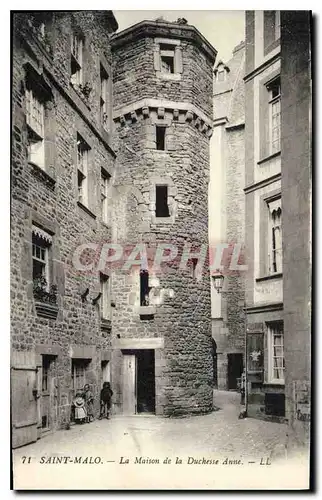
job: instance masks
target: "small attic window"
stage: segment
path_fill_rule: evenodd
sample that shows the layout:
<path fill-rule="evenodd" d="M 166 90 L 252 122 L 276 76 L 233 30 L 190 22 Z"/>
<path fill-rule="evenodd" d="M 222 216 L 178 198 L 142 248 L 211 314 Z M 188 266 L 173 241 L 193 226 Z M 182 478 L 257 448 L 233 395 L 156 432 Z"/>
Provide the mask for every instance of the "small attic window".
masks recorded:
<path fill-rule="evenodd" d="M 229 70 L 228 66 L 227 66 L 221 62 L 220 62 L 215 70 L 215 81 L 218 82 L 222 82 L 226 81 Z"/>
<path fill-rule="evenodd" d="M 226 77 L 226 72 L 225 67 L 224 69 L 223 67 L 219 69 L 217 73 L 217 81 L 220 82 L 225 81 Z"/>

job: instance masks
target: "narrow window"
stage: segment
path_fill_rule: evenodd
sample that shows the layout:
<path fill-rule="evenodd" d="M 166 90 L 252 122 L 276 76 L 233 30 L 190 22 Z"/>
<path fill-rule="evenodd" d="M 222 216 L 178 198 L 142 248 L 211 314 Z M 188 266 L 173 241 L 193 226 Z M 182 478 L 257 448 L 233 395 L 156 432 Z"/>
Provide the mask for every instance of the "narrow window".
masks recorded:
<path fill-rule="evenodd" d="M 107 73 L 101 64 L 100 66 L 100 86 L 101 84 L 100 91 L 100 110 L 101 122 L 104 128 L 107 130 L 109 129 L 109 103 L 108 82 L 109 78 Z"/>
<path fill-rule="evenodd" d="M 90 362 L 89 360 L 83 359 L 72 359 L 72 380 L 73 390 L 75 391 L 79 390 L 83 390 L 84 386 L 86 382 L 86 371 Z"/>
<path fill-rule="evenodd" d="M 282 224 L 281 217 L 282 213 L 281 208 L 281 200 L 279 199 L 268 203 L 269 217 L 268 231 L 269 251 L 269 274 L 282 273 Z"/>
<path fill-rule="evenodd" d="M 169 212 L 168 201 L 168 186 L 166 185 L 157 185 L 156 188 L 156 217 L 168 217 L 170 216 Z"/>
<path fill-rule="evenodd" d="M 44 170 L 45 166 L 45 155 L 44 138 L 45 134 L 44 129 L 44 102 L 33 88 L 27 87 L 25 95 L 26 101 L 26 119 L 28 130 L 28 160 Z"/>
<path fill-rule="evenodd" d="M 165 137 L 166 127 L 162 126 L 156 126 L 156 146 L 157 150 L 165 150 Z"/>
<path fill-rule="evenodd" d="M 101 171 L 101 209 L 102 221 L 107 224 L 109 222 L 108 197 L 109 187 L 110 177 L 102 168 Z"/>
<path fill-rule="evenodd" d="M 110 319 L 111 310 L 110 305 L 110 280 L 109 276 L 102 273 L 100 273 L 100 291 L 102 295 L 101 296 L 101 317 L 104 319 Z"/>
<path fill-rule="evenodd" d="M 78 201 L 87 207 L 88 201 L 88 157 L 90 149 L 86 142 L 82 138 L 78 133 L 77 136 L 77 171 L 78 193 Z"/>
<path fill-rule="evenodd" d="M 198 259 L 197 258 L 193 258 L 192 261 L 192 274 L 193 278 L 196 278 L 196 268 L 198 263 Z"/>
<path fill-rule="evenodd" d="M 74 33 L 71 38 L 71 83 L 74 85 L 82 85 L 82 76 L 83 54 L 83 39 L 76 35 Z"/>
<path fill-rule="evenodd" d="M 101 376 L 102 382 L 110 382 L 110 365 L 109 361 L 105 360 L 103 361 L 101 361 Z"/>
<path fill-rule="evenodd" d="M 275 40 L 277 40 L 280 38 L 281 34 L 281 20 L 280 11 L 275 11 Z"/>
<path fill-rule="evenodd" d="M 161 68 L 161 72 L 166 73 L 174 73 L 174 58 L 175 54 L 174 51 L 174 47 L 171 45 L 160 44 L 160 48 Z"/>
<path fill-rule="evenodd" d="M 49 291 L 50 284 L 49 261 L 49 252 L 52 242 L 52 237 L 40 228 L 33 226 L 32 241 L 32 250 L 33 272 L 33 281 L 46 291 Z"/>
<path fill-rule="evenodd" d="M 220 82 L 224 81 L 225 79 L 225 69 L 223 68 L 219 70 L 218 69 L 217 76 L 217 81 Z"/>
<path fill-rule="evenodd" d="M 268 327 L 269 349 L 269 378 L 270 382 L 279 383 L 284 383 L 285 362 L 284 353 L 284 340 L 283 327 L 282 323 L 278 322 L 279 323 L 271 323 Z"/>
<path fill-rule="evenodd" d="M 278 79 L 269 85 L 268 89 L 269 93 L 270 121 L 270 150 L 271 154 L 275 153 L 280 151 L 281 145 L 280 137 L 281 135 L 281 100 L 280 79 Z"/>
<path fill-rule="evenodd" d="M 149 304 L 149 274 L 147 270 L 143 269 L 141 269 L 140 274 L 140 305 L 143 306 L 148 306 Z"/>

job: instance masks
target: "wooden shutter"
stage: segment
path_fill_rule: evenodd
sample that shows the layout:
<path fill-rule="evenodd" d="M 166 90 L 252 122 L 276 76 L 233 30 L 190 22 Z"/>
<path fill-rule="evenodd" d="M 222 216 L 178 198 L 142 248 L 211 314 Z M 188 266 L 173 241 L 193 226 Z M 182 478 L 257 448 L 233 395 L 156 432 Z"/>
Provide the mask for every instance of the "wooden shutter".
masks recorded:
<path fill-rule="evenodd" d="M 16 448 L 27 444 L 36 441 L 39 436 L 39 429 L 41 425 L 40 418 L 40 398 L 41 368 L 41 356 L 31 352 L 21 352 L 13 351 L 11 355 L 11 399 L 12 421 L 12 447 Z"/>

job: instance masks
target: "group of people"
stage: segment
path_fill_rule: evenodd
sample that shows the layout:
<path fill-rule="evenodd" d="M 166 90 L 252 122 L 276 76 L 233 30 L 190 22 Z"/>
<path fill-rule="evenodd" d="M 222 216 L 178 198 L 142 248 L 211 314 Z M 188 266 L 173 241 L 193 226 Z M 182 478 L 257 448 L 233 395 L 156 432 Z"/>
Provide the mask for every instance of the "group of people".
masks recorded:
<path fill-rule="evenodd" d="M 82 424 L 92 422 L 94 419 L 94 396 L 90 388 L 89 384 L 85 384 L 83 391 L 78 391 L 75 396 L 73 403 L 74 417 L 75 421 Z M 100 414 L 99 419 L 106 418 L 108 419 L 111 406 L 111 400 L 113 393 L 109 382 L 104 382 L 103 387 L 100 393 Z"/>

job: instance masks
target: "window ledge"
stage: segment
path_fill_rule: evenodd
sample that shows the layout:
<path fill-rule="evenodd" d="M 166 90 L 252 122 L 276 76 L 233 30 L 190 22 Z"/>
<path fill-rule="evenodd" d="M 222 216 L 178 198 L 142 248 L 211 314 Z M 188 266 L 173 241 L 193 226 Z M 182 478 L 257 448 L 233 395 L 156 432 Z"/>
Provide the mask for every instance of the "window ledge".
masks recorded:
<path fill-rule="evenodd" d="M 55 186 L 56 182 L 56 179 L 42 168 L 38 166 L 38 165 L 34 163 L 29 161 L 28 163 L 32 169 L 32 173 L 49 188 L 53 190 Z"/>
<path fill-rule="evenodd" d="M 257 162 L 257 165 L 260 165 L 267 162 L 272 159 L 281 155 L 281 150 L 277 152 L 276 152 L 265 157 L 261 159 Z"/>
<path fill-rule="evenodd" d="M 111 320 L 103 318 L 101 318 L 101 330 L 107 332 L 111 332 Z"/>
<path fill-rule="evenodd" d="M 153 316 L 156 312 L 156 307 L 154 306 L 140 306 L 139 308 L 139 312 L 140 316 Z"/>
<path fill-rule="evenodd" d="M 180 81 L 181 79 L 181 73 L 164 73 L 160 71 L 156 71 L 156 74 L 158 78 L 165 80 L 176 81 Z"/>
<path fill-rule="evenodd" d="M 96 215 L 92 212 L 91 211 L 89 208 L 84 205 L 79 201 L 77 201 L 77 205 L 85 212 L 94 219 L 96 219 Z"/>
<path fill-rule="evenodd" d="M 154 215 L 152 219 L 152 223 L 157 225 L 158 224 L 173 224 L 174 220 L 173 216 L 170 215 L 169 217 L 157 217 Z"/>
<path fill-rule="evenodd" d="M 58 306 L 55 304 L 51 304 L 40 302 L 35 302 L 35 306 L 36 310 L 38 316 L 48 319 L 56 319 L 58 314 Z"/>
<path fill-rule="evenodd" d="M 277 388 L 285 387 L 285 381 L 281 382 L 275 381 L 273 382 L 265 382 L 261 385 L 263 385 L 263 388 L 268 388 L 270 387 L 275 388 L 279 387 Z"/>
<path fill-rule="evenodd" d="M 85 96 L 78 86 L 73 84 L 72 82 L 69 82 L 71 87 L 75 93 L 86 107 L 87 107 L 88 110 L 91 111 L 91 107 L 89 101 L 90 100 L 86 97 Z"/>
<path fill-rule="evenodd" d="M 277 273 L 273 274 L 257 278 L 256 277 L 256 282 L 259 282 L 271 280 L 278 279 L 283 277 L 283 273 Z"/>
<path fill-rule="evenodd" d="M 101 122 L 100 127 L 100 133 L 103 139 L 104 139 L 106 143 L 110 144 L 111 133 L 105 128 L 104 127 Z"/>

